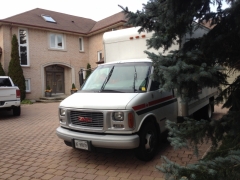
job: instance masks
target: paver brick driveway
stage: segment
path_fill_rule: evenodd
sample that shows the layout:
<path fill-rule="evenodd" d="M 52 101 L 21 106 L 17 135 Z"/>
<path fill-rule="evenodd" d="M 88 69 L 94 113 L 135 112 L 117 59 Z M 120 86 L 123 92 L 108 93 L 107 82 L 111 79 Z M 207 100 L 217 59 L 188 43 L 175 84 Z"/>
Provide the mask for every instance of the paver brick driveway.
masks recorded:
<path fill-rule="evenodd" d="M 165 176 L 154 167 L 161 164 L 160 156 L 163 155 L 176 162 L 183 164 L 196 161 L 196 157 L 192 155 L 192 151 L 184 149 L 180 150 L 175 150 L 167 143 L 161 145 L 161 148 L 156 157 L 151 162 L 143 162 L 135 158 L 132 150 L 116 150 L 112 151 L 100 149 L 96 152 L 89 152 L 81 150 L 75 150 L 65 145 L 62 140 L 56 136 L 55 131 L 58 126 L 58 107 L 59 103 L 34 103 L 36 104 L 22 106 L 22 113 L 20 117 L 13 117 L 10 112 L 0 112 L 0 179 L 5 179 L 14 180 L 12 179 L 25 180 L 41 179 L 48 180 L 75 180 L 79 179 L 96 180 L 121 180 L 125 179 L 160 180 Z M 200 147 L 200 153 L 202 156 L 209 146 L 205 144 Z M 222 115 L 222 111 L 216 107 L 215 117 Z"/>

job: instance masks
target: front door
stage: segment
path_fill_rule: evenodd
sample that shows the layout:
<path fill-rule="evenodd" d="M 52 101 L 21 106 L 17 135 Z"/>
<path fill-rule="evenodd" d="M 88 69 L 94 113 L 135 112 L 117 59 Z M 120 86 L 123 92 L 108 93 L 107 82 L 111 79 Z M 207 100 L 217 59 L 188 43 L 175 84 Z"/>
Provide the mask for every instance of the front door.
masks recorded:
<path fill-rule="evenodd" d="M 52 93 L 64 93 L 64 68 L 61 67 L 56 65 L 54 65 L 46 67 L 46 87 L 48 86 L 52 89 Z"/>

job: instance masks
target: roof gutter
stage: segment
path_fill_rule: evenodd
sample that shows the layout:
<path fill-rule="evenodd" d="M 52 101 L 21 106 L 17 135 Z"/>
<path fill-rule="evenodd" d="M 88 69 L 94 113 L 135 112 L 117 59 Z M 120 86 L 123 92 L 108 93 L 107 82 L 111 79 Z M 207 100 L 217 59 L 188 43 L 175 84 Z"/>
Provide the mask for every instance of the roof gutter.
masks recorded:
<path fill-rule="evenodd" d="M 17 26 L 22 26 L 31 27 L 43 30 L 52 30 L 56 31 L 65 32 L 70 34 L 74 34 L 84 36 L 90 36 L 101 32 L 111 27 L 112 26 L 116 26 L 116 25 L 125 23 L 128 21 L 122 20 L 118 21 L 118 22 L 113 23 L 107 26 L 102 27 L 99 29 L 93 30 L 95 31 L 91 31 L 88 33 L 83 33 L 72 31 L 65 30 L 56 28 L 46 28 L 41 26 L 31 25 L 23 23 L 10 22 L 8 21 L 0 20 L 0 24 L 8 24 L 12 26 L 16 25 Z"/>
<path fill-rule="evenodd" d="M 128 21 L 121 20 L 120 21 L 113 23 L 107 26 L 102 27 L 99 29 L 93 30 L 95 31 L 90 31 L 88 34 L 88 36 L 90 36 L 98 33 L 110 28 L 112 26 L 114 26 L 126 23 Z"/>
<path fill-rule="evenodd" d="M 43 30 L 51 30 L 65 32 L 69 33 L 74 34 L 85 36 L 87 36 L 88 33 L 83 33 L 72 31 L 65 30 L 56 28 L 47 28 L 40 26 L 32 25 L 21 23 L 12 22 L 0 20 L 0 25 L 1 23 L 4 24 L 8 24 L 12 26 L 16 25 L 21 26 L 32 27 Z"/>

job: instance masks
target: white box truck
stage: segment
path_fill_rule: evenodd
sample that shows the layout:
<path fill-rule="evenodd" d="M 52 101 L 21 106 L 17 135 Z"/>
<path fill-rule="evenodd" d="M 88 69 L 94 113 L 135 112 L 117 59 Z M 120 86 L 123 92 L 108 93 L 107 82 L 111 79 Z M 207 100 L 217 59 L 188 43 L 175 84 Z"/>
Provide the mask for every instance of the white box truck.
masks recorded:
<path fill-rule="evenodd" d="M 59 106 L 59 115 L 60 125 L 56 131 L 57 136 L 64 140 L 65 144 L 77 149 L 92 150 L 96 147 L 118 149 L 134 149 L 137 157 L 142 160 L 147 161 L 153 158 L 159 144 L 161 134 L 166 131 L 165 124 L 166 119 L 176 122 L 179 117 L 188 116 L 202 109 L 202 113 L 208 117 L 212 116 L 213 108 L 212 103 L 217 93 L 217 89 L 203 89 L 200 93 L 200 99 L 192 102 L 186 105 L 182 106 L 179 99 L 174 95 L 174 91 L 167 92 L 159 91 L 159 83 L 150 78 L 154 70 L 152 62 L 143 51 L 147 49 L 146 44 L 146 39 L 151 37 L 151 33 L 138 33 L 136 28 L 130 28 L 111 32 L 106 32 L 103 37 L 105 52 L 105 64 L 101 64 L 93 71 L 80 90 L 62 101 Z M 176 45 L 171 48 L 176 49 L 180 47 Z"/>

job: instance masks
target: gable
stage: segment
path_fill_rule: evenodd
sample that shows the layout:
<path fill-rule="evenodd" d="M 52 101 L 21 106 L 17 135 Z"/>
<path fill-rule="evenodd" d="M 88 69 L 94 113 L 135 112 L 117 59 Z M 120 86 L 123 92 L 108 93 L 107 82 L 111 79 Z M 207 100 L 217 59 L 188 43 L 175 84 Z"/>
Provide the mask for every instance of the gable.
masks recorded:
<path fill-rule="evenodd" d="M 126 23 L 127 21 L 123 12 L 119 12 L 119 13 L 113 15 L 97 22 L 91 30 L 90 32 L 92 33 L 93 32 L 104 28 L 121 22 Z"/>

